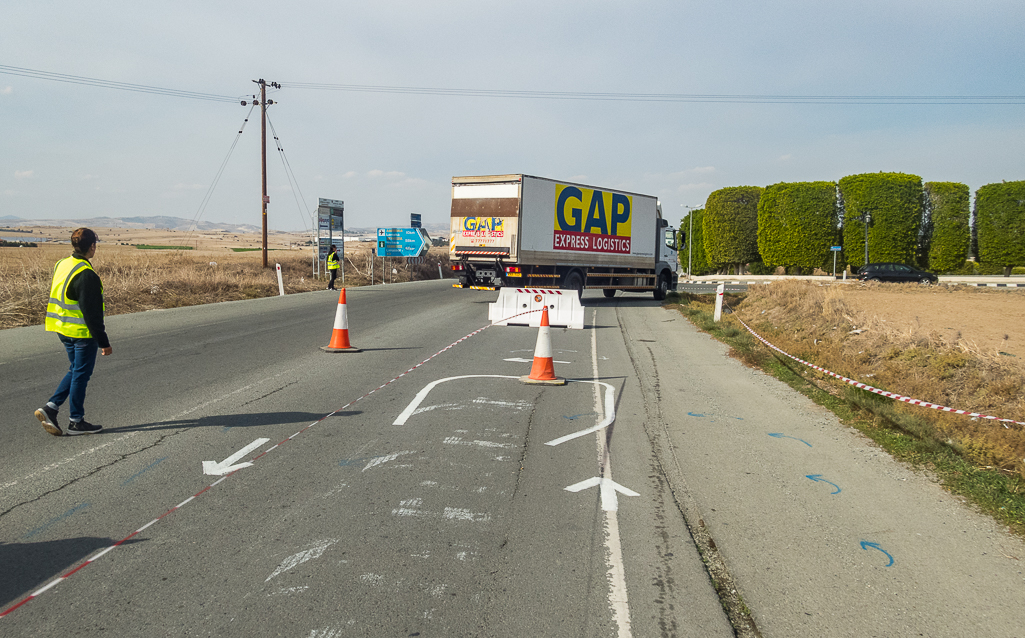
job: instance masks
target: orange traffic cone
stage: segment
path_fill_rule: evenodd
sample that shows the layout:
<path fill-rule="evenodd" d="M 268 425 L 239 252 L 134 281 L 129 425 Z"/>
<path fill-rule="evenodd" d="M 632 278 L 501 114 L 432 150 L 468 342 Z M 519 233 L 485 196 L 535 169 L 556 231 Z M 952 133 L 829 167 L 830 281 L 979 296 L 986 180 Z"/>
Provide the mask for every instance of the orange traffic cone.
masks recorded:
<path fill-rule="evenodd" d="M 520 377 L 521 382 L 529 384 L 552 385 L 565 385 L 567 382 L 565 378 L 556 377 L 554 371 L 554 365 L 551 345 L 548 309 L 546 305 L 542 310 L 542 315 L 531 372 L 529 375 Z"/>
<path fill-rule="evenodd" d="M 351 346 L 348 334 L 348 326 L 346 306 L 346 293 L 345 288 L 341 288 L 331 341 L 328 346 L 320 348 L 327 352 L 360 352 L 360 349 Z"/>

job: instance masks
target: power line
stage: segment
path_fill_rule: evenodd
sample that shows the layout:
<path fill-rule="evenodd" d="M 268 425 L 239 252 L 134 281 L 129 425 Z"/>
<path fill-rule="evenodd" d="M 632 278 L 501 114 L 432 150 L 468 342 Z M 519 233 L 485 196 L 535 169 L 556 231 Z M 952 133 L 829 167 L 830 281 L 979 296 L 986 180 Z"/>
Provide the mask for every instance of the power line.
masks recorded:
<path fill-rule="evenodd" d="M 239 97 L 196 92 L 145 85 L 120 82 L 24 68 L 4 65 L 0 65 L 0 74 L 12 75 L 54 81 L 90 86 L 182 98 L 222 102 L 239 102 Z"/>
<path fill-rule="evenodd" d="M 710 103 L 779 104 L 842 104 L 855 105 L 866 104 L 1006 105 L 1025 104 L 1025 96 L 992 96 L 958 95 L 923 96 L 865 95 L 778 95 L 738 94 L 695 94 L 536 91 L 370 85 L 305 83 L 300 82 L 281 82 L 282 88 L 334 91 L 445 96 L 561 100 L 643 102 Z"/>

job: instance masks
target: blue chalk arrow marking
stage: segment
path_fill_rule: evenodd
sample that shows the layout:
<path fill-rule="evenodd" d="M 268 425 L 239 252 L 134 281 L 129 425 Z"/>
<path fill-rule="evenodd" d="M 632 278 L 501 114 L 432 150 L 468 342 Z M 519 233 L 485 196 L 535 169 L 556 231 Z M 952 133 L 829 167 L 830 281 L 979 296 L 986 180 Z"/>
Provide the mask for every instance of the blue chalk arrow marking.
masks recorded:
<path fill-rule="evenodd" d="M 785 435 L 781 433 L 769 433 L 768 435 L 775 438 L 787 438 L 799 441 L 803 443 L 809 447 L 814 447 L 810 443 L 798 438 Z"/>
<path fill-rule="evenodd" d="M 892 566 L 894 563 L 894 558 L 887 552 L 880 547 L 878 543 L 865 541 L 861 541 L 860 545 L 864 551 L 870 548 L 876 549 L 884 554 L 889 558 L 889 562 L 886 567 Z"/>
<path fill-rule="evenodd" d="M 834 483 L 833 483 L 822 478 L 822 475 L 806 475 L 807 478 L 817 482 L 823 482 L 831 485 L 836 488 L 836 492 L 832 492 L 833 495 L 838 494 L 842 491 L 840 487 Z"/>

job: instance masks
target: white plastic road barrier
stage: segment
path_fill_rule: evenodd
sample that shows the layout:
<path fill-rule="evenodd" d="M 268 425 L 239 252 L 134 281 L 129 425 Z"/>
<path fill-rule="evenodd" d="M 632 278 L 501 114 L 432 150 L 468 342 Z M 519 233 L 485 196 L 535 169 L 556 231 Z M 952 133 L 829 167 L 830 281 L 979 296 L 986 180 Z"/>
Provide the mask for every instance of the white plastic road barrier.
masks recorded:
<path fill-rule="evenodd" d="M 277 276 L 279 287 L 279 296 L 284 296 L 285 294 L 283 284 L 282 273 L 280 264 L 276 264 L 276 268 Z"/>
<path fill-rule="evenodd" d="M 716 300 L 714 314 L 714 321 L 718 323 L 721 319 L 723 302 L 724 296 L 725 284 L 718 284 L 716 291 Z"/>
<path fill-rule="evenodd" d="M 541 310 L 547 306 L 550 326 L 580 329 L 584 329 L 584 311 L 576 291 L 568 290 L 502 287 L 497 302 L 489 304 L 489 319 L 493 325 L 506 325 L 540 327 L 541 321 Z"/>

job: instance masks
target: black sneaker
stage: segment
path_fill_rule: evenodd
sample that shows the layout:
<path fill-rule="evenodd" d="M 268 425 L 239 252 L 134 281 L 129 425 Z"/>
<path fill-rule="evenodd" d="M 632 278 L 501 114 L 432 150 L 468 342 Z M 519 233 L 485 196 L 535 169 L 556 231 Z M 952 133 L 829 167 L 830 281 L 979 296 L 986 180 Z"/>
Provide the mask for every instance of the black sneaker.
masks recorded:
<path fill-rule="evenodd" d="M 55 436 L 62 436 L 63 432 L 57 424 L 58 411 L 49 407 L 47 404 L 41 408 L 36 410 L 34 414 L 39 420 L 46 431 Z"/>
<path fill-rule="evenodd" d="M 99 425 L 95 425 L 83 420 L 79 422 L 71 422 L 67 429 L 67 435 L 71 436 L 83 434 L 92 434 L 100 432 L 103 428 Z"/>

